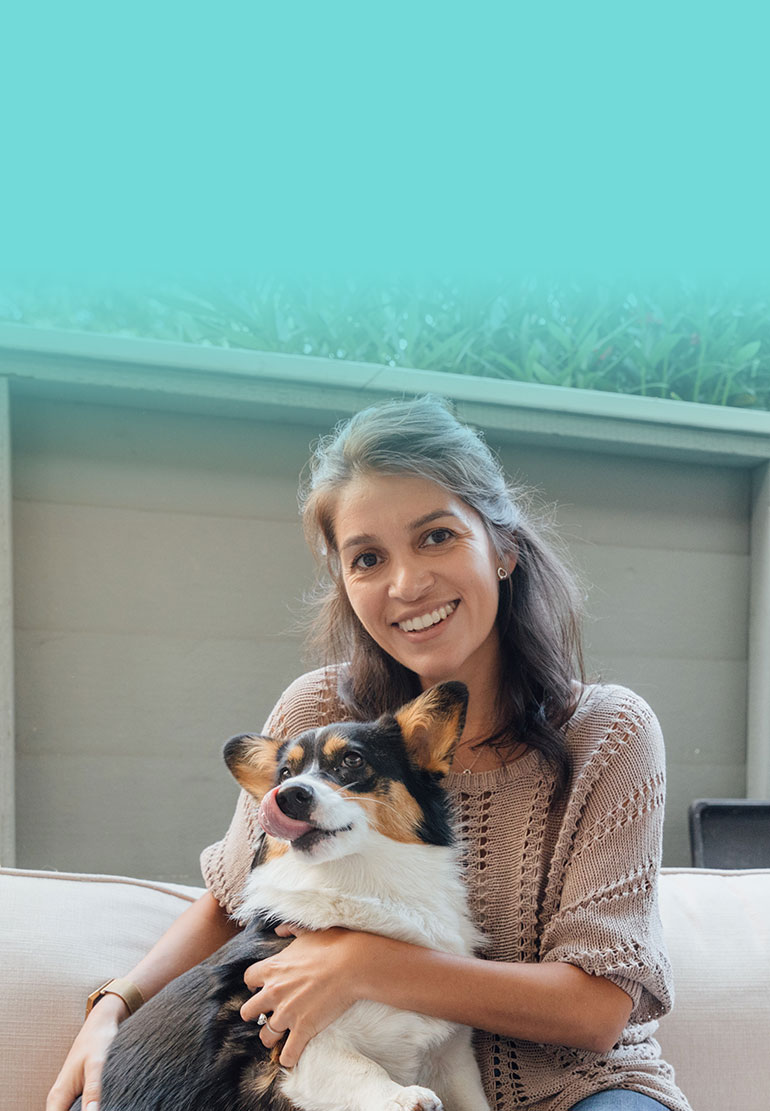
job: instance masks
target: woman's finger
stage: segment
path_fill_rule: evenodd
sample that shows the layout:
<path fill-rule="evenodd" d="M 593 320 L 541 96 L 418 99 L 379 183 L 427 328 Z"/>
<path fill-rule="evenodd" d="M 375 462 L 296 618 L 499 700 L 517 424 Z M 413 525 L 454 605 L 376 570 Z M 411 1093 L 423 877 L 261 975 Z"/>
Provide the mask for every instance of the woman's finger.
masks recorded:
<path fill-rule="evenodd" d="M 85 1070 L 83 1091 L 81 1105 L 84 1111 L 98 1111 L 101 1089 L 101 1075 L 103 1062 L 91 1059 L 86 1063 Z"/>
<path fill-rule="evenodd" d="M 299 1030 L 289 1030 L 287 1038 L 279 1057 L 279 1061 L 281 1065 L 287 1068 L 292 1068 L 296 1065 L 310 1038 Z"/>
<path fill-rule="evenodd" d="M 286 1033 L 286 1029 L 273 1012 L 269 1014 L 262 1012 L 257 1020 L 260 1026 L 260 1039 L 267 1049 L 272 1049 L 283 1038 Z"/>
<path fill-rule="evenodd" d="M 50 1090 L 45 1107 L 47 1111 L 68 1111 L 78 1094 L 80 1094 L 78 1085 L 70 1078 L 65 1078 L 60 1075 Z"/>
<path fill-rule="evenodd" d="M 240 1011 L 241 1018 L 245 1021 L 250 1022 L 254 1022 L 258 1021 L 260 1015 L 270 1013 L 271 1007 L 264 992 L 259 991 L 243 1004 Z"/>
<path fill-rule="evenodd" d="M 265 982 L 265 970 L 262 965 L 266 962 L 259 961 L 249 966 L 246 970 L 243 977 L 245 983 L 249 990 L 254 992 L 263 987 Z"/>
<path fill-rule="evenodd" d="M 282 923 L 275 927 L 275 934 L 280 937 L 298 937 L 308 932 L 305 928 L 292 923 Z"/>

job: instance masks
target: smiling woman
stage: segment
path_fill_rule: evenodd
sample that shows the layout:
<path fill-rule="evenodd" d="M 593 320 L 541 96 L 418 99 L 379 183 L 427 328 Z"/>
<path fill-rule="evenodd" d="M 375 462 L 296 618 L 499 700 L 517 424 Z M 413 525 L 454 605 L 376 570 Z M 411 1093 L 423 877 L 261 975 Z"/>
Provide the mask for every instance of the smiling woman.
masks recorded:
<path fill-rule="evenodd" d="M 570 573 L 527 508 L 527 496 L 510 485 L 481 437 L 457 421 L 443 402 L 430 397 L 378 406 L 356 415 L 317 445 L 303 493 L 304 528 L 322 569 L 314 638 L 327 666 L 296 681 L 280 701 L 266 727 L 290 738 L 334 718 L 368 720 L 393 711 L 426 688 L 448 680 L 462 681 L 469 690 L 468 716 L 446 779 L 465 838 L 471 906 L 486 937 L 485 960 L 458 961 L 370 935 L 302 933 L 281 956 L 252 966 L 247 982 L 259 989 L 241 1013 L 249 1019 L 270 1008 L 273 1030 L 289 1032 L 280 1061 L 292 1066 L 315 1030 L 324 1028 L 351 999 L 365 998 L 478 1027 L 477 1049 L 488 1098 L 497 1111 L 519 1107 L 566 1108 L 602 1090 L 625 1089 L 630 1107 L 663 1105 L 681 1111 L 689 1107 L 650 1038 L 656 1018 L 670 1006 L 669 973 L 654 899 L 660 857 L 663 793 L 662 742 L 655 717 L 641 699 L 623 688 L 584 685 L 580 649 L 578 592 Z M 221 844 L 204 853 L 204 871 L 217 898 L 237 914 L 244 871 L 235 872 L 227 860 L 248 860 L 248 813 L 242 812 Z M 280 1036 L 263 1029 L 264 1044 L 275 1045 Z"/>

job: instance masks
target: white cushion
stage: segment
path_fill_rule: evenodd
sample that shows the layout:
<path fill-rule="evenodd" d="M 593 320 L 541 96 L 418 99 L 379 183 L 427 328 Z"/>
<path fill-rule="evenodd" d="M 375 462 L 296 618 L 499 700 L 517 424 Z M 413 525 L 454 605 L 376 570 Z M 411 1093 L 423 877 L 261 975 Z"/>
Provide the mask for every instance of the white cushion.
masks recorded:
<path fill-rule="evenodd" d="M 47 1093 L 81 1023 L 86 995 L 103 981 L 131 969 L 182 911 L 202 893 L 202 889 L 121 877 L 78 875 L 0 869 L 0 1075 L 3 1089 L 2 1106 L 17 1111 L 41 1111 Z M 770 1074 L 770 870 L 736 872 L 666 868 L 661 879 L 661 913 L 675 976 L 676 1004 L 673 1013 L 662 1020 L 659 1037 L 665 1058 L 676 1068 L 677 1080 L 696 1111 L 766 1111 Z"/>
<path fill-rule="evenodd" d="M 665 869 L 660 883 L 661 917 L 673 967 L 676 1000 L 673 1012 L 661 1020 L 659 1039 L 665 1057 L 675 1068 L 677 1081 L 696 1111 L 767 1111 L 770 1096 L 770 870 L 722 871 L 699 869 Z"/>
<path fill-rule="evenodd" d="M 17 1111 L 42 1111 L 47 1093 L 82 1022 L 86 996 L 108 978 L 121 975 L 133 967 L 175 919 L 201 893 L 200 889 L 119 877 L 78 875 L 0 869 L 0 1071 L 3 1107 Z"/>

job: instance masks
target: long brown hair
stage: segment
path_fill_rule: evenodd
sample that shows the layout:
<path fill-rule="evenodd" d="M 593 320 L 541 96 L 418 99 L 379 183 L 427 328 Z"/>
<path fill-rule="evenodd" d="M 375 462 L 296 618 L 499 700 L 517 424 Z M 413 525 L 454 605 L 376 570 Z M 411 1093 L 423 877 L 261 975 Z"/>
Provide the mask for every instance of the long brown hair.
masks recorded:
<path fill-rule="evenodd" d="M 570 769 L 562 729 L 576 708 L 575 679 L 584 679 L 580 632 L 581 602 L 575 579 L 547 536 L 551 530 L 529 512 L 530 494 L 509 484 L 500 464 L 479 433 L 458 421 L 443 398 L 424 396 L 414 400 L 388 402 L 360 411 L 317 442 L 300 495 L 306 537 L 320 565 L 316 613 L 309 640 L 325 664 L 350 662 L 341 695 L 355 716 L 365 720 L 395 709 L 421 691 L 418 676 L 385 653 L 357 620 L 344 589 L 334 524 L 337 494 L 346 483 L 362 473 L 401 474 L 429 479 L 463 500 L 480 515 L 500 559 L 516 555 L 514 573 L 500 583 L 497 621 L 501 647 L 501 682 L 497 709 L 502 728 L 487 742 L 507 747 L 523 742 L 539 751 L 554 770 L 560 789 L 566 784 Z"/>

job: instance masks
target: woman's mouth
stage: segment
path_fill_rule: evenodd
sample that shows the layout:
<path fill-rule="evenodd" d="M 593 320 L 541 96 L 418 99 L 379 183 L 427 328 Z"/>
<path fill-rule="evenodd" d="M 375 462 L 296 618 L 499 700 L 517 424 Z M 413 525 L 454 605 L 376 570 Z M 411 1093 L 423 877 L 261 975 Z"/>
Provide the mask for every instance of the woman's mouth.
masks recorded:
<path fill-rule="evenodd" d="M 440 623 L 453 613 L 459 604 L 459 600 L 450 602 L 424 614 L 415 617 L 402 622 L 397 623 L 399 628 L 405 632 L 414 632 L 429 628 Z"/>

